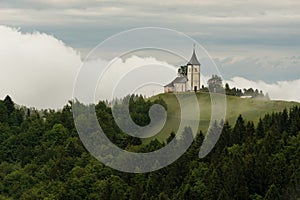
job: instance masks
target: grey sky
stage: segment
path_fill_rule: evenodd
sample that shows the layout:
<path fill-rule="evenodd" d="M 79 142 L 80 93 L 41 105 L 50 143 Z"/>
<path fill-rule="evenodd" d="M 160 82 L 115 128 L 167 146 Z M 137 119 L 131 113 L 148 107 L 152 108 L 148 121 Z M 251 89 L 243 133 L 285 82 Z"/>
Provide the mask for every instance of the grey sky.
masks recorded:
<path fill-rule="evenodd" d="M 31 39 L 35 41 L 40 38 L 47 44 L 39 43 L 31 49 L 44 49 L 49 55 L 37 54 L 41 57 L 49 58 L 49 63 L 56 63 L 55 58 L 56 53 L 51 53 L 52 45 L 56 44 L 64 53 L 69 47 L 81 52 L 82 57 L 96 45 L 112 35 L 132 28 L 150 26 L 170 28 L 185 33 L 204 46 L 218 65 L 223 77 L 228 80 L 234 77 L 238 76 L 255 81 L 261 80 L 267 83 L 274 84 L 278 81 L 292 81 L 300 79 L 300 2 L 296 0 L 279 1 L 275 0 L 254 0 L 250 1 L 238 0 L 218 0 L 214 1 L 206 0 L 199 1 L 195 0 L 186 1 L 174 0 L 159 1 L 147 0 L 140 1 L 136 0 L 122 1 L 88 0 L 84 1 L 76 0 L 12 0 L 8 1 L 0 0 L 0 25 L 19 28 L 23 35 L 18 32 L 4 29 L 0 34 L 9 33 L 3 41 L 15 48 L 25 48 L 24 52 L 20 50 L 21 59 L 14 59 L 16 55 L 10 55 L 5 46 L 3 55 L 4 59 L 12 58 L 8 63 L 14 63 L 18 60 L 26 59 L 26 55 L 36 56 L 36 52 L 29 53 L 23 44 L 10 43 L 6 38 L 18 41 L 27 41 L 26 37 L 32 35 Z M 71 71 L 79 66 L 73 67 L 68 63 L 80 63 L 77 54 L 71 53 L 69 57 L 64 63 Z M 0 90 L 1 95 L 8 93 L 10 89 Z M 37 31 L 47 35 L 30 34 Z M 56 70 L 61 70 L 63 66 L 56 66 Z M 28 61 L 27 66 L 36 65 Z M 54 38 L 62 41 L 53 42 Z M 46 86 L 51 87 L 50 81 Z M 18 65 L 14 70 L 18 71 Z M 46 73 L 41 77 L 47 77 Z M 43 87 L 39 91 L 45 91 Z M 60 102 L 66 101 L 62 98 Z M 56 85 L 60 85 L 57 80 Z M 7 69 L 6 73 L 11 72 Z M 26 69 L 22 69 L 25 73 Z"/>
<path fill-rule="evenodd" d="M 88 0 L 89 1 L 71 0 L 60 1 L 56 0 L 12 0 L 10 1 L 0 1 L 0 24 L 19 27 L 24 31 L 40 31 L 53 35 L 70 46 L 78 49 L 84 54 L 103 40 L 112 35 L 131 28 L 147 26 L 154 26 L 170 28 L 180 31 L 192 37 L 204 46 L 214 58 L 220 58 L 218 61 L 228 57 L 246 57 L 247 60 L 266 59 L 273 62 L 288 64 L 286 60 L 299 55 L 300 49 L 300 2 L 296 0 L 281 1 L 261 0 L 244 1 L 240 0 L 192 1 L 169 0 L 161 2 L 147 0 L 143 1 L 134 0 L 122 1 Z M 284 73 L 286 77 L 279 77 L 279 72 L 269 78 L 264 77 L 264 81 L 271 81 L 297 78 L 298 71 L 291 67 L 291 74 Z M 261 67 L 248 62 L 247 69 L 239 74 L 254 79 L 262 78 L 260 76 L 256 77 L 249 73 L 249 67 L 254 68 L 253 72 L 257 72 Z M 230 77 L 229 69 L 227 63 L 220 63 L 221 67 L 224 64 L 223 72 L 225 77 Z"/>
<path fill-rule="evenodd" d="M 11 1 L 0 1 L 0 23 L 3 24 L 23 27 L 28 30 L 40 30 L 55 35 L 73 47 L 82 48 L 92 47 L 107 37 L 120 31 L 135 27 L 146 26 L 157 26 L 175 29 L 185 33 L 193 37 L 203 44 L 209 45 L 248 45 L 285 46 L 299 46 L 300 40 L 298 36 L 300 33 L 300 4 L 298 0 L 280 1 L 260 0 L 246 1 L 233 0 L 229 1 L 189 1 L 169 0 L 157 3 L 156 1 L 105 1 L 100 0 L 91 1 L 67 0 L 63 1 L 53 0 L 44 0 L 40 1 L 30 0 L 13 0 Z"/>

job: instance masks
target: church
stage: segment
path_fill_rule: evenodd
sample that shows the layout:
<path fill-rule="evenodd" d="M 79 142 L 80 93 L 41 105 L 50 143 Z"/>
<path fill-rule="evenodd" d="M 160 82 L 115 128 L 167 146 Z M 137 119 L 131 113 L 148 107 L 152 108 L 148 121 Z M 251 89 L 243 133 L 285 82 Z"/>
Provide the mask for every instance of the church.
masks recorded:
<path fill-rule="evenodd" d="M 197 58 L 194 47 L 192 56 L 190 60 L 185 66 L 181 66 L 178 70 L 178 77 L 175 78 L 172 82 L 165 86 L 164 87 L 164 91 L 165 93 L 180 92 L 185 92 L 192 91 L 196 92 L 200 90 L 200 67 L 201 65 Z"/>

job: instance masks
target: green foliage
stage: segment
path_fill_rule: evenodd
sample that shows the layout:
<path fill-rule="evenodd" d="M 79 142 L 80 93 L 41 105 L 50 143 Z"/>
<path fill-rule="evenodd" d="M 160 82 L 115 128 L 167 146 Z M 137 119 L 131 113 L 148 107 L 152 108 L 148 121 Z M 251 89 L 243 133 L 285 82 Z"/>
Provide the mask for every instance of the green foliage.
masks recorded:
<path fill-rule="evenodd" d="M 255 98 L 243 99 L 236 96 L 232 96 L 226 95 L 226 121 L 233 127 L 239 115 L 242 115 L 245 121 L 252 121 L 255 126 L 258 124 L 260 118 L 264 118 L 266 114 L 270 115 L 273 112 L 281 112 L 286 108 L 288 113 L 289 110 L 295 106 L 300 106 L 300 103 L 295 102 L 275 101 L 267 101 L 260 99 Z M 161 132 L 160 132 L 154 137 L 147 140 L 149 142 L 154 139 L 157 139 L 161 142 L 166 141 L 172 131 L 176 133 L 181 120 L 177 117 L 181 115 L 181 110 L 189 110 L 194 109 L 192 102 L 187 101 L 185 105 L 179 105 L 175 94 L 165 93 L 150 98 L 152 102 L 156 100 L 161 99 L 167 104 L 167 120 L 165 125 Z M 200 108 L 200 115 L 199 132 L 202 131 L 206 134 L 211 116 L 211 96 L 209 93 L 201 92 L 196 94 L 197 98 Z M 293 120 L 293 123 L 291 120 L 284 118 L 280 123 L 284 121 L 289 124 L 283 126 L 289 127 L 291 122 L 293 125 L 293 129 L 297 130 L 299 127 L 299 123 L 296 123 L 298 119 Z M 268 129 L 269 125 L 265 123 L 265 127 L 262 129 Z M 292 130 L 293 134 L 297 134 L 296 131 Z M 184 96 L 186 94 L 176 94 Z M 290 129 L 285 131 L 290 132 Z M 245 122 L 245 127 L 247 124 Z M 264 134 L 264 131 L 261 133 Z"/>
<path fill-rule="evenodd" d="M 208 88 L 210 92 L 222 92 L 223 86 L 222 82 L 222 78 L 216 75 L 212 75 L 212 76 L 207 82 Z"/>
<path fill-rule="evenodd" d="M 220 138 L 212 152 L 206 158 L 198 159 L 199 150 L 204 139 L 203 133 L 199 132 L 191 146 L 177 161 L 162 169 L 154 172 L 143 174 L 135 174 L 121 173 L 103 165 L 90 155 L 85 149 L 75 131 L 70 104 L 59 111 L 47 110 L 40 112 L 33 110 L 26 112 L 22 108 L 12 107 L 13 103 L 8 97 L 5 103 L 0 100 L 0 199 L 102 199 L 106 200 L 123 199 L 143 200 L 150 199 L 247 199 L 252 200 L 273 199 L 299 199 L 300 189 L 300 108 L 296 106 L 276 113 L 270 113 L 261 117 L 257 125 L 246 119 L 247 115 L 239 116 L 231 127 L 230 122 L 225 122 Z M 155 138 L 148 142 L 136 141 L 121 131 L 114 121 L 112 116 L 111 109 L 106 102 L 99 102 L 96 106 L 97 116 L 101 125 L 111 140 L 121 148 L 141 152 L 150 152 L 164 147 L 165 143 Z M 165 107 L 169 113 L 174 108 L 165 102 L 163 98 L 152 101 L 145 100 L 140 96 L 136 96 L 131 105 L 131 116 L 138 123 L 142 125 L 149 123 L 148 111 L 152 104 L 158 103 Z M 175 133 L 170 131 L 166 133 L 169 142 L 175 139 L 177 143 L 185 142 L 186 138 L 191 137 L 191 129 L 186 127 L 181 139 L 176 139 Z M 215 122 L 213 129 L 218 129 L 223 122 Z"/>
<path fill-rule="evenodd" d="M 187 66 L 185 65 L 186 66 L 181 66 L 178 70 L 178 75 L 181 76 L 187 76 Z"/>
<path fill-rule="evenodd" d="M 14 111 L 15 110 L 14 103 L 10 97 L 11 96 L 6 96 L 4 100 L 4 103 L 6 107 L 7 113 L 9 115 L 11 115 Z"/>
<path fill-rule="evenodd" d="M 4 102 L 0 100 L 0 123 L 3 123 L 8 121 L 8 115 L 7 108 Z"/>
<path fill-rule="evenodd" d="M 274 184 L 272 184 L 267 192 L 265 198 L 263 199 L 268 200 L 279 200 L 281 199 L 280 196 L 279 192 L 277 188 Z"/>

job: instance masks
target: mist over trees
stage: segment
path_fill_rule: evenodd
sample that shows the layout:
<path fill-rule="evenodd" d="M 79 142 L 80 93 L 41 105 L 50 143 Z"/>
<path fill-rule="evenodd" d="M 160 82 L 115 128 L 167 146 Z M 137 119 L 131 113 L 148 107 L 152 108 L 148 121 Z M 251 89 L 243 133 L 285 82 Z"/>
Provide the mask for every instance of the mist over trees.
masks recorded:
<path fill-rule="evenodd" d="M 207 92 L 220 93 L 224 93 L 224 89 L 226 95 L 235 96 L 241 97 L 242 96 L 254 98 L 258 98 L 268 100 L 270 100 L 268 93 L 264 94 L 262 90 L 259 91 L 258 89 L 248 88 L 241 89 L 237 88 L 230 88 L 229 84 L 227 83 L 226 82 L 224 87 L 222 78 L 217 75 L 212 75 L 212 76 L 207 82 L 208 87 L 206 87 L 202 86 L 202 91 Z"/>
<path fill-rule="evenodd" d="M 300 107 L 295 107 L 281 112 L 268 114 L 261 118 L 257 124 L 245 120 L 241 114 L 233 125 L 225 122 L 220 138 L 212 152 L 206 158 L 198 159 L 199 150 L 204 138 L 204 134 L 200 131 L 188 151 L 172 164 L 158 171 L 142 174 L 132 174 L 119 172 L 103 165 L 89 154 L 79 139 L 73 122 L 71 102 L 59 111 L 49 110 L 39 111 L 32 109 L 16 107 L 10 97 L 6 97 L 4 100 L 0 100 L 0 199 L 101 199 L 105 200 L 128 199 L 138 200 L 143 199 L 250 199 L 254 200 L 261 199 L 269 200 L 280 199 L 289 199 L 296 200 L 300 198 Z M 138 141 L 124 133 L 116 126 L 112 117 L 111 109 L 106 102 L 101 101 L 96 106 L 98 120 L 112 142 L 124 149 L 139 152 L 147 152 L 161 148 L 175 137 L 175 133 L 170 133 L 170 137 L 164 142 L 154 140 L 146 144 Z M 146 117 L 148 108 L 152 103 L 140 96 L 134 96 L 135 100 L 131 102 L 130 114 L 135 122 L 146 125 L 150 120 Z M 219 124 L 215 123 L 214 127 L 218 130 Z M 161 98 L 158 103 L 165 104 Z"/>

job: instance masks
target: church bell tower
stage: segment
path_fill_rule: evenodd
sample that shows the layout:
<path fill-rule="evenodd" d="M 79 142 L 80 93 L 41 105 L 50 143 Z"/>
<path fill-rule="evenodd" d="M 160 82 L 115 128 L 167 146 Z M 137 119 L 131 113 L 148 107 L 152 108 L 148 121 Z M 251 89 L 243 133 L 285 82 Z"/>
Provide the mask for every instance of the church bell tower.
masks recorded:
<path fill-rule="evenodd" d="M 188 78 L 187 85 L 187 90 L 190 91 L 194 91 L 196 92 L 200 90 L 200 67 L 201 65 L 197 58 L 195 51 L 195 44 L 194 46 L 193 53 L 191 58 L 190 60 L 187 64 L 187 80 Z"/>

